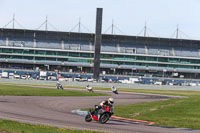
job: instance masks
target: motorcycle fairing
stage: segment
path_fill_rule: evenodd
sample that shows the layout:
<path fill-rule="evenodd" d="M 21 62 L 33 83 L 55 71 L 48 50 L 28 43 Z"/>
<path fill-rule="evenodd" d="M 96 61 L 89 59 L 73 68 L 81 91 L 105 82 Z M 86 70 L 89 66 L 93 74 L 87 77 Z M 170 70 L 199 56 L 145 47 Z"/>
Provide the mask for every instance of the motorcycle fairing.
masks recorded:
<path fill-rule="evenodd" d="M 100 120 L 95 116 L 97 115 L 93 115 L 92 118 L 97 121 Z"/>

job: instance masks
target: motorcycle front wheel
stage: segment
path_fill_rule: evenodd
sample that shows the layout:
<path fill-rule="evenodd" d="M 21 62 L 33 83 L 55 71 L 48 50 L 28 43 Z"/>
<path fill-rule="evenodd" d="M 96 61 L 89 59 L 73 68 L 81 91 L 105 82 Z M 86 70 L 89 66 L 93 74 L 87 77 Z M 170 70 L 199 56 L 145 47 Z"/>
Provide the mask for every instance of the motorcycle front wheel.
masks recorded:
<path fill-rule="evenodd" d="M 85 117 L 85 121 L 87 122 L 91 122 L 92 120 L 90 113 L 89 115 L 88 113 Z"/>
<path fill-rule="evenodd" d="M 108 113 L 103 113 L 100 117 L 99 121 L 101 124 L 105 124 L 109 119 L 110 118 L 110 114 Z"/>

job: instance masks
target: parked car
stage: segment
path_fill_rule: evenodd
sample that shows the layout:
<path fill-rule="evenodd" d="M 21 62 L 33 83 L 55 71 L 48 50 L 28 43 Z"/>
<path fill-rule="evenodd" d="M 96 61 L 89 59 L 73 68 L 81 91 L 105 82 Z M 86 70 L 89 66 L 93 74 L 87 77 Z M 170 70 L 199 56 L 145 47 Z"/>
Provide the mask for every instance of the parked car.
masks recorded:
<path fill-rule="evenodd" d="M 173 86 L 178 85 L 180 85 L 176 82 L 170 82 L 169 85 Z"/>
<path fill-rule="evenodd" d="M 23 75 L 22 74 L 21 79 L 26 79 L 27 77 L 27 75 Z"/>
<path fill-rule="evenodd" d="M 197 86 L 197 83 L 189 83 L 190 86 Z"/>
<path fill-rule="evenodd" d="M 63 77 L 58 77 L 58 81 L 65 81 L 65 78 Z"/>
<path fill-rule="evenodd" d="M 73 81 L 73 78 L 70 76 L 65 76 L 64 79 L 65 77 L 65 81 Z"/>
<path fill-rule="evenodd" d="M 45 76 L 40 76 L 40 78 L 38 79 L 42 80 L 46 80 L 48 78 Z"/>
<path fill-rule="evenodd" d="M 88 78 L 87 81 L 89 82 L 93 82 L 95 80 L 92 78 Z"/>
<path fill-rule="evenodd" d="M 79 81 L 83 78 L 81 77 L 77 76 L 79 77 L 75 77 L 74 80 L 75 81 Z"/>
<path fill-rule="evenodd" d="M 14 78 L 14 73 L 9 73 L 9 78 L 12 79 Z"/>
<path fill-rule="evenodd" d="M 158 85 L 166 85 L 166 81 L 157 81 L 153 84 Z"/>
<path fill-rule="evenodd" d="M 20 75 L 18 74 L 14 74 L 13 78 L 14 77 L 16 79 L 20 79 Z"/>
<path fill-rule="evenodd" d="M 153 84 L 156 85 L 162 85 L 162 81 L 157 81 Z"/>
<path fill-rule="evenodd" d="M 57 77 L 55 76 L 50 75 L 52 76 L 48 76 L 48 80 L 51 80 L 56 81 L 57 79 Z"/>

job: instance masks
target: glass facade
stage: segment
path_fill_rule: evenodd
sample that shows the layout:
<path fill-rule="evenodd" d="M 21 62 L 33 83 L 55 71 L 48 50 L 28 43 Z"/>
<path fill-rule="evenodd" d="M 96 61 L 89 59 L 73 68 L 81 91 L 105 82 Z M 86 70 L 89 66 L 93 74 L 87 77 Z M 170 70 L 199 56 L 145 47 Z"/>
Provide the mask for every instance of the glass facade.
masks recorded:
<path fill-rule="evenodd" d="M 179 57 L 172 57 L 174 58 L 168 57 L 149 56 L 143 55 L 138 55 L 134 54 L 132 55 L 128 55 L 121 53 L 116 54 L 114 53 L 106 53 L 106 54 L 102 52 L 101 57 L 101 63 L 104 64 L 110 64 L 138 66 L 143 66 L 150 67 L 148 66 L 159 67 L 179 68 L 194 69 L 200 69 L 200 59 L 186 59 Z M 93 53 L 86 51 L 58 51 L 35 49 L 22 49 L 16 48 L 18 49 L 10 48 L 0 48 L 0 58 L 3 59 L 21 59 L 42 61 L 44 60 L 51 61 L 72 62 L 76 62 L 93 63 L 94 53 Z"/>

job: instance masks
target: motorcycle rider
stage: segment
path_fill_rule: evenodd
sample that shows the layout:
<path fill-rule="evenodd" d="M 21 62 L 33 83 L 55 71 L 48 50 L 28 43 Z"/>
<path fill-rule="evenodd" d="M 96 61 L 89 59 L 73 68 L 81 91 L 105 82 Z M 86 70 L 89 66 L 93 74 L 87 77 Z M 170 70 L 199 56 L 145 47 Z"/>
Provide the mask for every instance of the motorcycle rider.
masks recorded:
<path fill-rule="evenodd" d="M 114 99 L 113 98 L 109 98 L 108 100 L 103 101 L 100 103 L 100 107 L 103 107 L 105 104 L 105 106 L 112 105 L 112 107 L 114 103 Z"/>
<path fill-rule="evenodd" d="M 105 100 L 100 103 L 98 107 L 98 105 L 93 105 L 95 106 L 95 110 L 90 112 L 92 113 L 90 114 L 95 114 L 93 113 L 98 114 L 98 110 L 102 108 L 104 106 L 109 106 L 109 105 L 113 106 L 114 102 L 114 99 L 112 98 L 107 99 L 109 100 Z"/>
<path fill-rule="evenodd" d="M 62 85 L 59 83 L 59 80 L 56 85 L 57 89 L 63 89 Z"/>
<path fill-rule="evenodd" d="M 115 86 L 112 86 L 111 89 L 113 93 L 118 94 L 118 92 Z"/>
<path fill-rule="evenodd" d="M 89 92 L 93 92 L 93 90 L 91 86 L 87 85 L 86 88 Z"/>
<path fill-rule="evenodd" d="M 116 92 L 117 90 L 115 86 L 112 86 L 111 89 L 113 92 Z"/>

